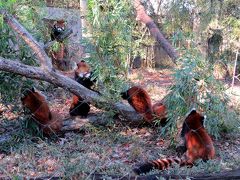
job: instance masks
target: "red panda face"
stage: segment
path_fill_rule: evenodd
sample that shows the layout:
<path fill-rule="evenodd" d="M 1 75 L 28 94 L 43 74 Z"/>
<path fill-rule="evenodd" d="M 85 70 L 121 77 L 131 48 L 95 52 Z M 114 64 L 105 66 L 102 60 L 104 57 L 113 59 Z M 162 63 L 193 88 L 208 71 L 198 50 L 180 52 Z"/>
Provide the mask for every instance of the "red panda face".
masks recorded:
<path fill-rule="evenodd" d="M 84 61 L 82 61 L 77 64 L 77 69 L 75 71 L 76 76 L 78 77 L 85 78 L 89 78 L 91 74 L 90 70 L 90 66 Z"/>
<path fill-rule="evenodd" d="M 58 20 L 60 21 L 56 21 L 54 25 L 54 28 L 59 32 L 61 32 L 65 30 L 65 24 L 64 20 Z"/>

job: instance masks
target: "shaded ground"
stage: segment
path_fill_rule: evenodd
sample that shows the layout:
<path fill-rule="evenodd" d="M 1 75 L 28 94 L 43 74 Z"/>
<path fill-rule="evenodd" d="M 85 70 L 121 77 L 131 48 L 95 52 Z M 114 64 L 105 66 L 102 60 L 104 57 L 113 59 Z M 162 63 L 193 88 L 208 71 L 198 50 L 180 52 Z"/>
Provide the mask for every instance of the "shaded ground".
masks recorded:
<path fill-rule="evenodd" d="M 36 177 L 49 175 L 60 176 L 70 176 L 77 174 L 86 180 L 88 176 L 82 172 L 90 172 L 88 173 L 100 172 L 108 174 L 115 174 L 125 175 L 132 172 L 132 166 L 150 159 L 165 157 L 172 155 L 176 155 L 175 149 L 176 143 L 171 144 L 173 141 L 167 137 L 160 136 L 161 128 L 159 127 L 152 128 L 148 127 L 129 127 L 113 120 L 109 117 L 109 125 L 104 127 L 102 126 L 85 125 L 79 132 L 67 132 L 64 137 L 57 140 L 52 140 L 42 139 L 27 134 L 25 129 L 18 124 L 26 117 L 17 111 L 0 106 L 0 116 L 1 120 L 0 134 L 5 133 L 15 126 L 21 127 L 16 130 L 16 135 L 12 141 L 0 145 L 0 176 L 8 176 L 13 178 L 19 176 L 27 176 Z M 205 163 L 199 162 L 199 165 L 190 169 L 176 167 L 164 172 L 167 173 L 185 173 L 189 174 L 194 173 L 203 173 L 214 172 L 233 169 L 239 166 L 240 162 L 240 134 L 223 134 L 220 140 L 214 140 L 217 153 L 217 159 Z M 157 71 L 149 70 L 141 70 L 139 73 L 133 72 L 130 78 L 134 84 L 143 86 L 150 94 L 153 101 L 159 101 L 166 95 L 168 86 L 171 85 L 171 70 L 161 70 Z M 68 111 L 70 104 L 70 100 L 71 95 L 59 88 L 54 88 L 46 94 L 51 104 L 51 108 L 57 109 L 63 116 L 68 116 Z M 239 106 L 239 102 L 240 96 L 231 95 L 235 106 Z M 92 107 L 91 114 L 100 111 Z M 235 86 L 236 93 L 240 92 L 239 86 Z"/>

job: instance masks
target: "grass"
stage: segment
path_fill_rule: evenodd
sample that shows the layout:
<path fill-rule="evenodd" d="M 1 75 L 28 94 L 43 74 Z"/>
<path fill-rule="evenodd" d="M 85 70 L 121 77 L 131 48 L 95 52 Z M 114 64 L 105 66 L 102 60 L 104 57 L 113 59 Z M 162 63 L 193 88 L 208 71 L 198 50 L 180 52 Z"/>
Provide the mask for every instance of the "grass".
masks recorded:
<path fill-rule="evenodd" d="M 74 133 L 67 133 L 64 138 L 54 140 L 35 138 L 27 135 L 17 142 L 13 141 L 15 144 L 8 144 L 8 154 L 1 161 L 1 168 L 2 174 L 12 177 L 19 176 L 31 176 L 36 177 L 50 175 L 66 177 L 71 177 L 77 174 L 85 178 L 89 175 L 83 172 L 93 173 L 97 172 L 112 175 L 119 175 L 132 174 L 131 170 L 134 165 L 149 160 L 161 157 L 166 157 L 175 154 L 175 148 L 168 148 L 169 142 L 167 138 L 162 145 L 156 145 L 157 142 L 162 141 L 162 137 L 160 137 L 158 132 L 148 128 L 130 129 L 126 127 L 118 127 L 112 128 L 96 127 L 89 125 L 85 130 L 84 134 Z M 235 167 L 239 164 L 240 160 L 239 156 L 233 152 L 233 154 L 228 154 L 218 148 L 217 152 L 220 159 L 213 160 L 206 163 L 199 162 L 198 165 L 190 169 L 188 168 L 180 168 L 176 167 L 165 171 L 165 173 L 184 174 L 215 172 L 217 172 L 223 169 L 231 169 Z"/>

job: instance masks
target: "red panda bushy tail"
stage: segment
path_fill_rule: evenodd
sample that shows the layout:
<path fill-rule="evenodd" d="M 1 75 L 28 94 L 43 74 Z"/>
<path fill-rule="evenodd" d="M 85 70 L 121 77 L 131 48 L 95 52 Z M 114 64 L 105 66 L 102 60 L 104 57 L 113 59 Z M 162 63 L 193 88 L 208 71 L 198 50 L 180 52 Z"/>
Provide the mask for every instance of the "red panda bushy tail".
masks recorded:
<path fill-rule="evenodd" d="M 184 164 L 181 159 L 177 157 L 172 157 L 174 158 L 167 158 L 154 160 L 143 164 L 138 167 L 133 169 L 133 172 L 137 174 L 138 175 L 144 173 L 150 172 L 151 170 L 156 169 L 163 170 L 169 168 L 174 163 L 179 164 L 180 166 Z"/>

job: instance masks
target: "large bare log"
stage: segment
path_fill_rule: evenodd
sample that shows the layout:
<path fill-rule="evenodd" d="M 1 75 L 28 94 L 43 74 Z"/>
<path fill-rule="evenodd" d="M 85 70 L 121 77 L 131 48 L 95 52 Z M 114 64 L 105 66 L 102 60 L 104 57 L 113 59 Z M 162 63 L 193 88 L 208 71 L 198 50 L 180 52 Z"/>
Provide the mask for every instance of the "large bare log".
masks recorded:
<path fill-rule="evenodd" d="M 198 175 L 194 175 L 174 174 L 157 174 L 149 175 L 143 176 L 145 175 L 139 176 L 133 176 L 129 175 L 123 176 L 112 175 L 100 174 L 95 173 L 91 175 L 91 179 L 97 180 L 110 179 L 132 180 L 157 180 L 162 178 L 165 179 L 185 179 L 204 180 L 217 180 L 215 179 L 222 180 L 227 180 L 232 179 L 230 180 L 237 179 L 235 180 L 240 179 L 240 170 L 239 168 L 234 170 L 217 173 L 206 174 Z"/>
<path fill-rule="evenodd" d="M 240 179 L 240 170 L 239 168 L 237 169 L 223 172 L 200 175 L 191 175 L 175 174 L 177 175 L 171 174 L 155 174 L 149 175 L 135 176 L 128 174 L 123 176 L 117 175 L 110 175 L 95 173 L 90 174 L 91 173 L 86 173 L 85 175 L 89 174 L 88 178 L 88 179 L 99 180 L 109 179 L 113 179 L 118 180 L 116 179 L 127 180 L 149 180 L 168 179 L 184 179 L 203 180 L 217 180 L 215 179 L 222 180 L 227 180 L 231 179 L 232 180 L 236 180 Z M 23 177 L 21 178 L 27 179 L 42 180 L 49 179 L 54 180 L 63 179 L 66 177 L 62 177 L 54 175 L 49 175 L 51 176 L 36 177 L 32 178 L 28 177 Z M 72 177 L 72 179 L 81 179 L 81 174 L 77 174 Z M 8 177 L 6 176 L 0 176 L 1 179 L 8 179 Z"/>
<path fill-rule="evenodd" d="M 142 5 L 140 0 L 134 0 L 133 4 L 137 14 L 135 19 L 145 24 L 148 28 L 151 34 L 160 45 L 167 53 L 173 61 L 175 63 L 179 56 L 175 49 L 172 46 L 169 42 L 163 35 L 157 26 L 154 22 L 151 17 L 150 17 L 146 14 L 144 6 Z"/>
<path fill-rule="evenodd" d="M 0 70 L 17 74 L 30 78 L 40 80 L 46 81 L 50 83 L 58 86 L 68 90 L 73 93 L 84 98 L 98 107 L 103 109 L 108 110 L 110 109 L 115 110 L 119 113 L 127 120 L 131 122 L 135 121 L 140 122 L 143 118 L 135 112 L 133 108 L 120 102 L 113 104 L 109 104 L 109 102 L 105 101 L 99 94 L 86 88 L 72 79 L 58 73 L 59 72 L 51 71 L 47 71 L 47 72 L 40 68 L 27 65 L 25 65 L 15 60 L 11 60 L 0 57 Z"/>
<path fill-rule="evenodd" d="M 63 120 L 63 125 L 61 129 L 61 133 L 65 133 L 63 132 L 78 130 L 89 124 L 98 125 L 103 125 L 103 126 L 107 124 L 108 122 L 106 118 L 104 119 L 98 118 L 103 115 L 95 114 L 89 114 L 87 118 L 73 117 L 68 118 Z M 15 129 L 13 130 L 8 132 L 4 132 L 4 134 L 0 134 L 0 144 L 2 144 L 10 141 L 14 139 L 14 136 L 18 130 L 23 129 L 18 126 L 13 128 Z"/>

